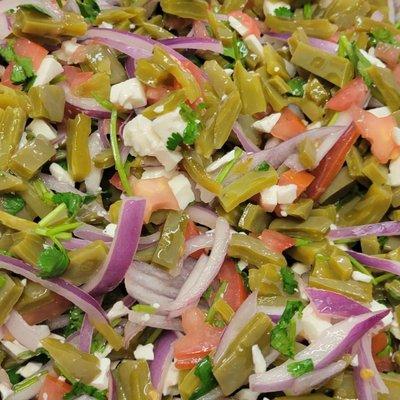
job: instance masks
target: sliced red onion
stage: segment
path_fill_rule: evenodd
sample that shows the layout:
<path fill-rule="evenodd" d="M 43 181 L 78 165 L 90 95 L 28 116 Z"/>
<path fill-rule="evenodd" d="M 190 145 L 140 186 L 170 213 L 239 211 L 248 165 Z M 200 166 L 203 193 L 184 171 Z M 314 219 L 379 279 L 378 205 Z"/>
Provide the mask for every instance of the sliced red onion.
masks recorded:
<path fill-rule="evenodd" d="M 47 325 L 32 325 L 27 324 L 20 314 L 14 310 L 10 314 L 5 324 L 6 327 L 10 333 L 14 338 L 16 340 L 31 351 L 36 351 L 40 346 L 40 341 L 50 335 L 50 330 Z"/>
<path fill-rule="evenodd" d="M 91 242 L 91 241 L 74 238 L 71 239 L 66 241 L 63 241 L 62 243 L 65 249 L 69 250 L 73 250 L 82 248 L 87 246 L 92 243 Z"/>
<path fill-rule="evenodd" d="M 110 147 L 110 143 L 107 136 L 108 136 L 110 128 L 110 120 L 108 119 L 100 119 L 98 123 L 99 131 L 100 135 L 103 145 L 105 148 L 109 148 Z"/>
<path fill-rule="evenodd" d="M 78 113 L 82 113 L 90 117 L 102 119 L 110 118 L 110 111 L 107 110 L 99 105 L 96 100 L 90 98 L 78 97 L 73 94 L 70 89 L 68 85 L 64 84 L 59 85 L 63 88 L 65 94 L 65 98 L 66 102 L 74 111 Z"/>
<path fill-rule="evenodd" d="M 161 43 L 173 49 L 181 49 L 185 50 L 188 49 L 213 51 L 211 52 L 223 54 L 223 47 L 221 42 L 217 40 L 210 38 L 188 37 L 178 37 L 176 38 L 164 39 L 160 40 L 160 44 Z"/>
<path fill-rule="evenodd" d="M 59 193 L 64 193 L 69 192 L 83 196 L 86 194 L 78 190 L 73 186 L 67 183 L 59 181 L 51 175 L 41 173 L 39 176 L 43 181 L 47 187 L 49 189 Z"/>
<path fill-rule="evenodd" d="M 50 16 L 55 20 L 59 21 L 62 20 L 64 14 L 61 10 L 56 4 L 57 3 L 47 0 L 2 0 L 0 3 L 0 13 L 4 13 L 11 10 L 16 10 L 18 7 L 26 5 L 31 5 L 36 7 L 44 12 Z"/>
<path fill-rule="evenodd" d="M 108 376 L 108 392 L 107 394 L 108 400 L 118 400 L 117 386 L 115 380 L 115 379 L 110 369 Z"/>
<path fill-rule="evenodd" d="M 348 254 L 361 263 L 380 271 L 390 272 L 396 275 L 400 275 L 400 262 L 376 257 L 356 252 L 352 250 L 347 250 Z"/>
<path fill-rule="evenodd" d="M 5 13 L 0 13 L 0 40 L 7 38 L 7 37 L 11 32 L 10 25 L 9 27 L 8 19 Z"/>
<path fill-rule="evenodd" d="M 272 148 L 255 153 L 251 153 L 244 156 L 242 160 L 252 159 L 252 163 L 250 167 L 255 167 L 264 161 L 266 161 L 276 169 L 284 163 L 286 159 L 297 151 L 297 145 L 302 142 L 306 138 L 312 140 L 320 140 L 331 135 L 335 137 L 340 133 L 341 136 L 347 129 L 347 127 L 341 126 L 334 126 L 330 127 L 323 127 L 307 131 L 288 140 Z"/>
<path fill-rule="evenodd" d="M 282 315 L 285 308 L 284 306 L 272 306 L 262 305 L 258 305 L 257 307 L 257 311 L 265 314 L 269 316 L 274 323 L 278 322 Z"/>
<path fill-rule="evenodd" d="M 20 260 L 0 254 L 0 267 L 14 273 L 22 276 L 40 285 L 49 290 L 58 294 L 71 302 L 87 314 L 91 322 L 96 328 L 109 342 L 115 349 L 119 349 L 122 345 L 122 339 L 111 327 L 104 311 L 97 301 L 87 293 L 74 285 L 60 278 L 42 279 L 37 276 L 37 271 L 31 266 Z"/>
<path fill-rule="evenodd" d="M 91 324 L 87 315 L 85 315 L 79 333 L 78 346 L 81 351 L 88 353 L 90 353 L 90 352 L 92 341 L 94 330 L 92 325 Z"/>
<path fill-rule="evenodd" d="M 130 57 L 128 57 L 125 63 L 125 70 L 127 74 L 128 77 L 131 78 L 135 77 L 135 72 L 136 68 L 135 63 L 135 59 Z"/>
<path fill-rule="evenodd" d="M 383 318 L 389 313 L 389 309 L 360 315 L 340 322 L 325 330 L 323 335 L 297 354 L 294 359 L 296 361 L 301 361 L 307 359 L 312 359 L 315 369 L 318 370 L 327 366 L 337 360 L 347 352 L 355 342 L 361 338 L 364 333 L 373 327 Z M 293 360 L 289 360 L 284 363 L 264 373 L 251 375 L 249 379 L 250 385 L 250 389 L 257 392 L 263 392 L 268 393 L 278 391 L 285 391 L 291 388 L 295 380 L 286 368 Z"/>
<path fill-rule="evenodd" d="M 193 222 L 210 228 L 211 229 L 215 228 L 216 221 L 218 216 L 215 212 L 210 209 L 200 205 L 194 205 L 188 207 L 185 211 Z"/>
<path fill-rule="evenodd" d="M 309 393 L 311 388 L 316 388 L 329 379 L 343 371 L 347 366 L 347 362 L 340 360 L 329 365 L 323 368 L 315 370 L 309 373 L 305 374 L 300 377 L 296 379 L 293 385 L 290 389 L 286 391 L 288 395 L 293 396 L 297 396 L 303 394 Z"/>
<path fill-rule="evenodd" d="M 7 397 L 7 400 L 28 400 L 35 399 L 39 392 L 44 382 L 45 378 L 45 374 L 41 376 L 40 376 L 36 382 L 28 386 L 24 389 L 20 391 L 14 393 Z"/>
<path fill-rule="evenodd" d="M 186 241 L 185 246 L 185 250 L 183 258 L 187 258 L 188 257 L 195 252 L 202 249 L 207 249 L 212 247 L 214 242 L 214 231 L 209 231 L 204 234 L 196 236 Z"/>
<path fill-rule="evenodd" d="M 235 122 L 232 129 L 243 148 L 246 152 L 251 152 L 255 153 L 260 151 L 260 150 L 247 136 L 243 131 L 242 128 L 238 122 Z"/>
<path fill-rule="evenodd" d="M 121 300 L 125 306 L 129 308 L 133 306 L 135 303 L 135 301 L 131 296 L 127 295 Z"/>
<path fill-rule="evenodd" d="M 125 278 L 125 285 L 126 289 L 130 296 L 131 296 L 136 300 L 141 303 L 150 304 L 158 303 L 161 307 L 166 306 L 171 303 L 172 298 L 162 295 L 158 294 L 149 289 L 138 284 L 135 280 L 134 276 L 132 277 L 129 269 Z"/>
<path fill-rule="evenodd" d="M 123 199 L 119 216 L 119 222 L 116 230 L 115 235 L 106 259 L 101 268 L 89 282 L 84 287 L 85 290 L 93 294 L 97 295 L 106 293 L 114 289 L 123 279 L 136 252 L 141 232 L 146 201 L 145 199 L 132 197 Z"/>
<path fill-rule="evenodd" d="M 133 311 L 131 311 L 129 315 L 129 321 L 130 321 L 136 324 L 150 327 L 174 331 L 182 331 L 182 325 L 180 319 L 176 318 L 171 319 L 166 316 L 162 315 L 141 313 Z"/>
<path fill-rule="evenodd" d="M 146 246 L 150 246 L 157 242 L 160 238 L 161 237 L 161 233 L 158 231 L 150 235 L 140 237 L 139 242 L 139 246 L 146 247 Z"/>
<path fill-rule="evenodd" d="M 136 324 L 128 320 L 124 328 L 124 348 L 128 348 L 129 346 L 130 341 L 137 335 L 145 329 L 145 326 Z"/>
<path fill-rule="evenodd" d="M 221 340 L 216 350 L 214 357 L 214 363 L 217 363 L 221 358 L 231 343 L 237 336 L 257 311 L 257 292 L 253 292 L 242 304 L 236 312 L 229 324 L 222 335 Z"/>
<path fill-rule="evenodd" d="M 177 338 L 178 338 L 175 332 L 170 331 L 164 333 L 155 343 L 153 353 L 154 351 L 154 360 L 150 362 L 150 366 L 151 380 L 153 385 L 158 392 L 161 393 L 164 387 L 165 379 L 173 359 L 173 345 Z"/>
<path fill-rule="evenodd" d="M 86 240 L 90 241 L 101 240 L 105 242 L 110 242 L 114 241 L 112 237 L 104 233 L 102 229 L 93 226 L 88 224 L 83 224 L 73 232 L 76 237 Z"/>
<path fill-rule="evenodd" d="M 386 394 L 390 393 L 386 385 L 382 379 L 380 374 L 376 366 L 372 353 L 372 333 L 368 331 L 361 339 L 355 347 L 357 349 L 358 363 L 358 368 L 356 369 L 356 373 L 363 369 L 368 369 L 373 372 L 373 376 L 370 381 L 369 381 L 375 390 L 380 393 Z"/>
<path fill-rule="evenodd" d="M 370 312 L 370 309 L 353 300 L 338 293 L 325 290 L 309 287 L 305 289 L 307 294 L 313 307 L 318 313 L 335 318 L 347 318 Z"/>
<path fill-rule="evenodd" d="M 330 240 L 349 239 L 355 239 L 370 235 L 383 236 L 393 236 L 400 235 L 400 222 L 394 221 L 387 221 L 378 223 L 362 225 L 358 226 L 342 227 L 338 227 L 330 231 L 328 236 Z"/>
<path fill-rule="evenodd" d="M 60 316 L 46 322 L 50 330 L 52 331 L 58 329 L 60 329 L 68 325 L 69 321 L 69 316 L 67 315 L 62 315 Z"/>

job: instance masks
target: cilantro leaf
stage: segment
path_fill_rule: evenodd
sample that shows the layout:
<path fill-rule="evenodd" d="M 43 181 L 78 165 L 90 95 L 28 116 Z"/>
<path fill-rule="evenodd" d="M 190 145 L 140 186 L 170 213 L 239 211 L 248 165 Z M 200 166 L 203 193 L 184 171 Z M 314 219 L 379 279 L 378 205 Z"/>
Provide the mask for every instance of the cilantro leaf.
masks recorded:
<path fill-rule="evenodd" d="M 213 389 L 218 386 L 218 384 L 213 374 L 212 369 L 212 365 L 211 360 L 209 356 L 208 356 L 203 359 L 196 365 L 194 374 L 200 379 L 200 385 L 192 394 L 188 400 L 196 400 L 209 392 Z"/>
<path fill-rule="evenodd" d="M 290 8 L 284 7 L 278 7 L 274 12 L 277 17 L 285 19 L 289 19 L 293 18 L 294 14 L 294 13 Z"/>
<path fill-rule="evenodd" d="M 11 384 L 14 385 L 20 382 L 24 379 L 17 371 L 19 370 L 20 366 L 18 365 L 15 367 L 13 367 L 6 370 L 7 373 Z"/>
<path fill-rule="evenodd" d="M 9 42 L 5 47 L 0 47 L 0 56 L 8 63 L 12 62 L 15 58 L 15 54 L 13 48 Z"/>
<path fill-rule="evenodd" d="M 371 46 L 375 46 L 380 42 L 391 44 L 396 44 L 400 43 L 396 40 L 391 32 L 385 28 L 381 27 L 377 27 L 379 28 L 371 29 L 373 30 L 369 33 L 370 41 Z"/>
<path fill-rule="evenodd" d="M 294 294 L 295 293 L 297 288 L 298 288 L 298 282 L 296 281 L 294 273 L 290 268 L 286 267 L 282 267 L 280 270 L 280 274 L 282 278 L 283 285 L 283 289 L 286 293 L 290 294 Z"/>
<path fill-rule="evenodd" d="M 100 12 L 100 8 L 96 1 L 94 0 L 76 0 L 76 2 L 83 17 L 91 22 L 94 22 L 97 16 Z"/>
<path fill-rule="evenodd" d="M 232 38 L 232 43 L 231 47 L 224 47 L 224 50 L 223 55 L 237 61 L 241 61 L 242 60 L 248 55 L 249 51 L 244 41 L 240 40 L 237 39 L 236 35 Z"/>
<path fill-rule="evenodd" d="M 43 250 L 39 255 L 37 263 L 39 270 L 40 270 L 38 274 L 41 277 L 46 279 L 55 277 L 59 276 L 63 274 L 67 268 L 69 263 L 69 259 L 66 251 L 55 246 L 51 246 Z"/>
<path fill-rule="evenodd" d="M 305 3 L 303 9 L 303 13 L 304 19 L 312 19 L 313 13 L 313 11 L 311 3 Z"/>
<path fill-rule="evenodd" d="M 271 346 L 282 354 L 290 358 L 293 358 L 295 351 L 296 327 L 296 322 L 293 317 L 297 312 L 301 312 L 305 306 L 299 301 L 293 301 L 289 300 L 286 305 L 285 309 L 279 321 L 276 326 L 272 329 L 271 334 Z"/>
<path fill-rule="evenodd" d="M 89 385 L 87 385 L 81 382 L 74 382 L 71 391 L 68 393 L 64 395 L 63 399 L 66 400 L 72 400 L 80 396 L 87 395 L 88 395 L 98 400 L 105 400 L 107 399 L 106 390 L 102 391 L 101 391 L 94 387 Z"/>
<path fill-rule="evenodd" d="M 91 348 L 90 351 L 92 354 L 97 353 L 103 353 L 106 348 L 107 343 L 102 335 L 101 335 L 97 333 L 94 337 L 91 344 Z"/>
<path fill-rule="evenodd" d="M 69 320 L 68 324 L 65 328 L 64 331 L 64 336 L 67 337 L 69 336 L 80 329 L 83 321 L 84 315 L 83 311 L 77 307 L 73 307 L 69 312 Z"/>
<path fill-rule="evenodd" d="M 19 212 L 25 207 L 25 203 L 24 199 L 20 196 L 16 194 L 13 195 L 9 194 L 2 197 L 1 201 L 4 211 L 12 215 L 16 215 Z"/>
<path fill-rule="evenodd" d="M 294 377 L 296 378 L 314 370 L 314 365 L 312 359 L 306 359 L 301 361 L 295 362 L 288 364 L 287 368 L 289 373 Z"/>
<path fill-rule="evenodd" d="M 183 137 L 177 132 L 173 132 L 169 138 L 167 140 L 166 146 L 168 150 L 173 151 L 183 142 Z"/>
<path fill-rule="evenodd" d="M 287 83 L 290 88 L 289 94 L 296 97 L 303 97 L 304 95 L 304 86 L 306 82 L 303 78 L 299 77 L 294 77 L 296 78 L 290 79 Z"/>
<path fill-rule="evenodd" d="M 312 241 L 308 239 L 304 238 L 296 238 L 295 241 L 295 247 L 301 247 L 306 246 L 312 243 Z"/>
<path fill-rule="evenodd" d="M 68 212 L 69 216 L 71 216 L 76 215 L 79 210 L 83 204 L 84 202 L 84 197 L 81 196 L 77 194 L 69 192 L 64 192 L 66 193 L 58 193 L 54 194 L 52 198 L 52 202 L 56 204 L 60 204 L 64 203 L 67 207 Z"/>
<path fill-rule="evenodd" d="M 257 167 L 257 171 L 268 171 L 270 167 L 270 165 L 265 161 L 261 162 Z"/>

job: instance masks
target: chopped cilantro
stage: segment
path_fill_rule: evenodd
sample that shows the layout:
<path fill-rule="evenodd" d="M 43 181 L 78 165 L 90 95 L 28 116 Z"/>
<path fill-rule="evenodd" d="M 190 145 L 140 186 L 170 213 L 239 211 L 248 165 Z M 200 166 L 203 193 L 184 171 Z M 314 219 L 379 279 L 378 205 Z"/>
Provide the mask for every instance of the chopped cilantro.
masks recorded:
<path fill-rule="evenodd" d="M 242 40 L 238 40 L 236 35 L 235 34 L 232 40 L 232 45 L 229 47 L 224 47 L 224 50 L 223 55 L 237 61 L 241 61 L 242 60 L 248 55 L 249 51 L 246 45 Z"/>
<path fill-rule="evenodd" d="M 313 13 L 313 11 L 311 3 L 306 3 L 303 8 L 303 15 L 304 19 L 312 19 Z"/>
<path fill-rule="evenodd" d="M 370 45 L 375 46 L 380 42 L 391 44 L 399 44 L 399 43 L 394 37 L 392 33 L 388 30 L 382 27 L 377 27 L 379 28 L 372 29 L 372 30 L 369 35 L 370 39 Z"/>
<path fill-rule="evenodd" d="M 76 0 L 76 2 L 83 17 L 93 23 L 97 16 L 100 12 L 100 8 L 96 1 L 94 0 Z"/>
<path fill-rule="evenodd" d="M 387 242 L 388 242 L 389 238 L 390 237 L 384 236 L 380 236 L 382 237 L 378 237 L 377 239 L 379 243 L 381 249 L 383 249 Z"/>
<path fill-rule="evenodd" d="M 23 379 L 23 378 L 17 371 L 20 367 L 21 366 L 18 366 L 7 369 L 6 371 L 10 380 L 10 382 L 13 386 L 14 385 L 22 381 Z"/>
<path fill-rule="evenodd" d="M 63 203 L 66 205 L 68 212 L 69 216 L 73 216 L 77 214 L 81 207 L 84 203 L 85 199 L 84 197 L 74 193 L 68 192 L 64 192 L 66 193 L 58 193 L 54 194 L 52 198 L 52 202 L 58 205 Z"/>
<path fill-rule="evenodd" d="M 101 334 L 97 333 L 94 337 L 92 341 L 91 346 L 90 352 L 93 354 L 94 353 L 102 353 L 105 351 L 107 343 L 104 338 Z"/>
<path fill-rule="evenodd" d="M 4 287 L 7 282 L 7 280 L 5 276 L 4 275 L 0 275 L 0 289 Z"/>
<path fill-rule="evenodd" d="M 312 241 L 308 239 L 302 238 L 296 238 L 295 241 L 295 247 L 301 247 L 309 245 Z"/>
<path fill-rule="evenodd" d="M 295 362 L 288 364 L 288 368 L 287 366 L 288 371 L 292 376 L 296 378 L 314 370 L 314 365 L 312 359 L 306 359 L 304 360 Z"/>
<path fill-rule="evenodd" d="M 257 170 L 260 171 L 268 171 L 270 167 L 270 165 L 265 161 L 261 162 L 257 167 Z"/>
<path fill-rule="evenodd" d="M 69 312 L 69 321 L 67 326 L 65 327 L 64 332 L 64 336 L 67 337 L 69 336 L 80 329 L 83 321 L 84 315 L 83 311 L 77 307 L 73 307 Z"/>
<path fill-rule="evenodd" d="M 38 274 L 41 277 L 46 279 L 56 277 L 62 275 L 65 271 L 69 263 L 69 259 L 67 254 L 65 250 L 53 245 L 43 250 L 39 255 L 37 263 L 39 270 L 40 270 Z"/>
<path fill-rule="evenodd" d="M 280 270 L 280 274 L 282 278 L 283 285 L 283 289 L 286 293 L 290 294 L 294 294 L 295 293 L 297 288 L 298 288 L 298 284 L 295 278 L 294 272 L 289 268 L 287 267 L 282 267 Z"/>
<path fill-rule="evenodd" d="M 97 400 L 106 400 L 107 398 L 106 391 L 101 391 L 94 387 L 89 385 L 87 385 L 81 382 L 75 382 L 70 392 L 64 395 L 63 398 L 65 400 L 72 400 L 80 396 L 87 395 L 88 395 Z"/>
<path fill-rule="evenodd" d="M 1 202 L 3 209 L 8 213 L 12 215 L 15 215 L 19 212 L 25 207 L 25 202 L 23 198 L 16 194 L 13 195 L 9 194 L 2 197 Z"/>
<path fill-rule="evenodd" d="M 200 386 L 193 392 L 189 398 L 189 400 L 196 400 L 208 393 L 213 389 L 218 386 L 218 384 L 213 374 L 212 369 L 212 364 L 211 360 L 209 356 L 208 356 L 203 359 L 196 365 L 194 374 L 199 378 L 200 382 Z"/>
<path fill-rule="evenodd" d="M 176 150 L 177 147 L 182 144 L 183 140 L 183 137 L 177 132 L 173 132 L 169 138 L 167 140 L 166 146 L 168 150 L 172 151 Z"/>
<path fill-rule="evenodd" d="M 295 351 L 296 325 L 296 320 L 293 318 L 297 312 L 301 312 L 305 306 L 299 301 L 294 301 L 288 300 L 285 309 L 279 321 L 276 326 L 272 329 L 271 334 L 271 346 L 282 354 L 289 358 L 293 358 Z"/>
<path fill-rule="evenodd" d="M 304 86 L 306 82 L 303 78 L 299 77 L 295 77 L 295 78 L 289 80 L 287 83 L 290 88 L 289 94 L 296 97 L 303 97 L 304 95 Z"/>
<path fill-rule="evenodd" d="M 285 19 L 289 19 L 293 18 L 294 14 L 294 13 L 290 8 L 284 7 L 278 7 L 274 12 L 277 17 Z"/>

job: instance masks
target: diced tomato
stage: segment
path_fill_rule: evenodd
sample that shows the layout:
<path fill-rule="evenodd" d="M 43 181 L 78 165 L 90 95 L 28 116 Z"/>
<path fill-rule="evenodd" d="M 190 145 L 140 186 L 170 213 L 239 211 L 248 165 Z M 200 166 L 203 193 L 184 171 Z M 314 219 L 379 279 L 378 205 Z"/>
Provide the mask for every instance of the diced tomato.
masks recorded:
<path fill-rule="evenodd" d="M 179 205 L 168 183 L 168 181 L 165 177 L 139 180 L 131 176 L 130 181 L 133 193 L 135 196 L 144 197 L 146 200 L 146 205 L 144 217 L 145 223 L 148 223 L 153 212 L 159 210 L 179 210 Z"/>
<path fill-rule="evenodd" d="M 393 131 L 397 124 L 394 116 L 378 117 L 369 112 L 353 106 L 351 112 L 354 122 L 362 137 L 368 140 L 371 144 L 371 151 L 380 163 L 385 164 L 393 157 L 393 154 L 397 146 L 393 139 Z"/>
<path fill-rule="evenodd" d="M 72 388 L 72 386 L 66 382 L 55 377 L 49 374 L 46 377 L 38 395 L 38 400 L 63 400 L 64 395 L 70 392 Z"/>
<path fill-rule="evenodd" d="M 223 298 L 231 307 L 235 312 L 237 310 L 247 297 L 248 293 L 241 276 L 239 272 L 237 271 L 235 263 L 230 259 L 226 259 L 223 264 L 217 277 L 219 281 L 226 281 L 228 285 L 226 290 L 223 296 Z"/>
<path fill-rule="evenodd" d="M 2 76 L 1 83 L 5 86 L 18 90 L 22 87 L 20 86 L 14 85 L 11 80 L 11 77 L 14 63 L 10 63 L 6 68 Z"/>
<path fill-rule="evenodd" d="M 340 35 L 340 32 L 338 32 L 334 33 L 331 37 L 330 36 L 327 40 L 334 43 L 338 43 Z"/>
<path fill-rule="evenodd" d="M 183 313 L 182 318 L 182 323 L 185 334 L 185 336 L 179 338 L 174 344 L 174 355 L 176 368 L 181 369 L 191 369 L 202 359 L 217 347 L 221 338 L 224 329 L 213 327 L 206 323 L 204 313 L 198 308 L 190 308 Z"/>
<path fill-rule="evenodd" d="M 333 110 L 338 111 L 346 111 L 353 105 L 357 106 L 362 107 L 368 95 L 368 88 L 361 77 L 357 77 L 348 83 L 342 88 L 327 102 L 326 107 Z"/>
<path fill-rule="evenodd" d="M 265 229 L 258 238 L 266 245 L 266 247 L 270 250 L 274 252 L 280 253 L 295 245 L 295 240 L 292 238 L 283 234 L 273 230 Z"/>
<path fill-rule="evenodd" d="M 239 21 L 239 22 L 247 28 L 247 32 L 245 36 L 247 36 L 253 34 L 257 37 L 261 37 L 261 32 L 258 24 L 256 20 L 241 11 L 234 11 L 229 14 L 229 15 L 233 17 Z"/>
<path fill-rule="evenodd" d="M 32 65 L 36 72 L 39 68 L 41 63 L 48 53 L 48 51 L 43 47 L 25 38 L 21 37 L 16 40 L 14 44 L 14 50 L 16 54 L 22 57 L 26 57 L 32 60 Z"/>
<path fill-rule="evenodd" d="M 390 372 L 394 370 L 394 368 L 392 360 L 390 356 L 385 356 L 387 357 L 375 357 L 374 359 L 377 370 L 382 373 L 385 372 L 385 373 Z"/>
<path fill-rule="evenodd" d="M 376 47 L 375 50 L 375 56 L 380 59 L 387 64 L 389 68 L 394 68 L 397 64 L 399 60 L 400 54 L 400 49 L 396 46 L 387 43 L 379 42 Z"/>
<path fill-rule="evenodd" d="M 193 36 L 199 38 L 207 38 L 210 37 L 205 24 L 203 21 L 195 20 L 193 24 Z"/>
<path fill-rule="evenodd" d="M 300 118 L 292 111 L 288 108 L 284 108 L 278 121 L 273 128 L 271 132 L 273 136 L 282 140 L 287 140 L 292 138 L 305 131 L 306 127 Z"/>
<path fill-rule="evenodd" d="M 72 66 L 64 66 L 64 71 L 66 79 L 67 84 L 68 84 L 73 92 L 82 84 L 84 83 L 93 76 L 93 72 L 89 71 L 85 72 L 83 72 L 80 68 Z"/>
<path fill-rule="evenodd" d="M 199 235 L 200 233 L 199 229 L 197 227 L 193 221 L 189 220 L 185 231 L 185 240 L 188 240 Z M 204 250 L 199 250 L 190 255 L 192 256 L 191 257 L 196 259 L 200 258 L 201 255 L 204 254 Z"/>
<path fill-rule="evenodd" d="M 121 191 L 123 191 L 123 187 L 118 173 L 117 172 L 111 177 L 110 182 L 110 184 L 114 186 L 117 189 Z"/>
<path fill-rule="evenodd" d="M 52 293 L 51 297 L 48 301 L 33 308 L 28 311 L 21 310 L 20 313 L 23 318 L 28 324 L 33 325 L 38 324 L 46 320 L 50 319 L 54 319 L 62 314 L 71 307 L 71 303 L 67 300 L 56 293 Z"/>
<path fill-rule="evenodd" d="M 169 89 L 168 88 L 164 86 L 160 86 L 155 88 L 148 86 L 146 88 L 146 95 L 149 106 L 157 102 L 162 99 L 169 93 Z"/>
<path fill-rule="evenodd" d="M 297 196 L 300 196 L 307 188 L 312 182 L 315 178 L 313 175 L 305 171 L 288 170 L 280 175 L 278 185 L 284 185 L 295 184 L 297 187 Z"/>
<path fill-rule="evenodd" d="M 202 70 L 194 64 L 194 63 L 187 59 L 183 60 L 179 60 L 179 61 L 183 68 L 187 70 L 188 72 L 192 74 L 195 79 L 200 86 L 200 87 L 204 84 L 205 80 Z"/>
<path fill-rule="evenodd" d="M 381 352 L 386 348 L 389 343 L 388 336 L 385 331 L 382 331 L 372 337 L 372 341 L 371 346 L 372 354 L 375 355 Z"/>
<path fill-rule="evenodd" d="M 307 195 L 315 201 L 324 193 L 337 175 L 345 162 L 345 158 L 352 145 L 355 143 L 360 133 L 353 125 L 341 137 L 321 161 L 316 169 L 315 168 L 312 172 L 315 178 L 306 191 Z"/>

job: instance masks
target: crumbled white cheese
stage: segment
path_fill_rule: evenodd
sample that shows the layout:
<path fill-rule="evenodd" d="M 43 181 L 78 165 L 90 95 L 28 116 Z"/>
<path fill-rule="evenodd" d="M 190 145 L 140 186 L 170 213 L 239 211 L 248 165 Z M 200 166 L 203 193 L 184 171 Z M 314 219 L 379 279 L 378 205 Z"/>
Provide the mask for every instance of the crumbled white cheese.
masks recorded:
<path fill-rule="evenodd" d="M 53 79 L 65 71 L 62 66 L 54 57 L 50 55 L 45 57 L 41 63 L 36 74 L 36 78 L 33 84 L 35 86 L 44 85 L 50 83 Z"/>
<path fill-rule="evenodd" d="M 117 224 L 111 223 L 110 223 L 103 229 L 103 233 L 108 236 L 113 237 L 115 237 L 115 235 L 117 228 Z"/>
<path fill-rule="evenodd" d="M 57 181 L 65 183 L 72 186 L 75 184 L 70 174 L 63 168 L 58 164 L 56 163 L 52 163 L 49 168 L 49 170 L 51 174 Z"/>
<path fill-rule="evenodd" d="M 18 369 L 17 372 L 19 374 L 25 378 L 27 378 L 33 375 L 39 371 L 42 367 L 42 365 L 41 363 L 33 362 L 28 362 L 26 365 Z"/>
<path fill-rule="evenodd" d="M 295 65 L 285 59 L 284 58 L 284 62 L 286 70 L 289 75 L 290 78 L 292 78 L 296 75 L 297 71 Z"/>
<path fill-rule="evenodd" d="M 229 76 L 231 76 L 233 73 L 234 72 L 233 69 L 227 68 L 223 70 L 225 71 L 225 73 Z"/>
<path fill-rule="evenodd" d="M 291 204 L 297 197 L 297 185 L 293 184 L 288 184 L 290 185 L 279 185 L 277 191 L 277 198 L 278 204 Z"/>
<path fill-rule="evenodd" d="M 257 400 L 259 395 L 259 393 L 258 392 L 254 392 L 249 389 L 242 389 L 234 395 L 233 398 L 237 400 Z"/>
<path fill-rule="evenodd" d="M 254 370 L 256 374 L 265 372 L 267 367 L 266 362 L 262 353 L 258 345 L 257 344 L 252 346 L 252 358 L 254 366 Z"/>
<path fill-rule="evenodd" d="M 112 24 L 104 21 L 97 27 L 107 29 L 112 29 L 114 28 Z"/>
<path fill-rule="evenodd" d="M 176 386 L 178 385 L 179 381 L 179 371 L 175 366 L 174 362 L 171 362 L 166 374 L 162 391 L 162 394 L 165 396 L 172 395 L 176 394 Z"/>
<path fill-rule="evenodd" d="M 272 130 L 280 118 L 281 117 L 281 113 L 274 113 L 267 116 L 260 120 L 256 121 L 252 124 L 252 127 L 262 132 L 269 133 L 271 133 Z"/>
<path fill-rule="evenodd" d="M 181 210 L 184 210 L 189 204 L 195 200 L 195 196 L 191 187 L 190 182 L 186 176 L 181 173 L 168 181 L 168 184 L 174 194 L 175 197 Z"/>
<path fill-rule="evenodd" d="M 127 110 L 131 110 L 134 108 L 144 107 L 147 103 L 147 100 L 144 88 L 141 82 L 136 78 L 132 78 L 123 82 L 116 84 L 111 87 L 110 96 L 110 101 L 114 104 L 118 105 Z"/>
<path fill-rule="evenodd" d="M 33 119 L 31 123 L 26 127 L 27 131 L 31 132 L 33 136 L 37 137 L 41 136 L 50 141 L 56 139 L 57 135 L 57 131 L 48 123 L 42 119 Z"/>
<path fill-rule="evenodd" d="M 396 158 L 398 159 L 392 160 L 390 161 L 389 165 L 388 184 L 391 186 L 400 186 L 400 157 Z"/>
<path fill-rule="evenodd" d="M 108 388 L 108 381 L 111 362 L 109 358 L 99 358 L 99 364 L 100 372 L 96 378 L 91 382 L 91 386 L 92 386 L 100 390 L 104 390 Z"/>
<path fill-rule="evenodd" d="M 172 111 L 162 115 L 158 117 L 153 120 L 152 125 L 154 131 L 163 142 L 166 143 L 171 134 L 176 132 L 182 135 L 187 125 L 187 124 L 183 119 L 180 113 L 180 108 L 176 108 L 176 109 Z"/>
<path fill-rule="evenodd" d="M 275 10 L 279 8 L 286 8 L 290 10 L 290 5 L 286 3 L 281 1 L 273 2 L 266 0 L 265 0 L 263 6 L 263 10 L 265 15 L 275 15 Z"/>
<path fill-rule="evenodd" d="M 156 107 L 155 106 L 154 111 L 155 113 L 160 114 L 164 112 L 164 105 L 160 105 Z"/>
<path fill-rule="evenodd" d="M 310 271 L 310 266 L 308 266 L 299 262 L 297 262 L 293 264 L 291 270 L 292 268 L 292 271 L 301 276 L 302 275 Z"/>
<path fill-rule="evenodd" d="M 240 271 L 241 271 L 245 270 L 248 266 L 248 263 L 242 260 L 240 260 L 237 262 L 237 266 Z"/>
<path fill-rule="evenodd" d="M 268 212 L 272 212 L 274 210 L 278 203 L 277 196 L 277 191 L 278 185 L 274 185 L 269 188 L 263 190 L 260 194 L 260 204 L 263 209 Z"/>
<path fill-rule="evenodd" d="M 138 345 L 135 351 L 134 352 L 134 356 L 137 360 L 141 359 L 146 360 L 154 360 L 154 355 L 153 348 L 154 350 L 154 345 L 150 343 L 151 344 L 143 345 Z"/>
<path fill-rule="evenodd" d="M 394 127 L 393 129 L 392 136 L 393 140 L 396 144 L 396 145 L 400 146 L 400 128 L 398 127 Z"/>
<path fill-rule="evenodd" d="M 358 367 L 359 363 L 358 359 L 358 355 L 356 354 L 352 359 L 350 363 L 351 366 L 354 367 Z"/>
<path fill-rule="evenodd" d="M 117 301 L 107 313 L 107 316 L 110 321 L 114 320 L 122 317 L 128 315 L 130 311 L 128 307 L 126 307 L 122 301 Z"/>
<path fill-rule="evenodd" d="M 379 67 L 385 68 L 386 66 L 383 62 L 374 56 L 370 54 L 364 50 L 363 49 L 359 49 L 360 52 L 371 64 L 376 66 Z"/>
<path fill-rule="evenodd" d="M 60 50 L 55 51 L 53 54 L 54 55 L 59 59 L 69 64 L 73 62 L 71 62 L 71 58 L 73 55 L 82 45 L 77 44 L 77 40 L 78 39 L 74 38 L 73 39 L 64 41 L 62 42 Z"/>
<path fill-rule="evenodd" d="M 372 280 L 373 279 L 372 276 L 368 275 L 358 271 L 353 271 L 352 274 L 352 279 L 356 281 L 368 283 L 370 283 Z"/>
<path fill-rule="evenodd" d="M 314 310 L 311 305 L 307 305 L 302 312 L 302 315 L 299 321 L 298 326 L 299 330 L 299 334 L 307 340 L 307 341 L 312 342 L 318 339 L 323 333 L 327 329 L 332 326 L 329 319 L 318 316 Z"/>
<path fill-rule="evenodd" d="M 160 304 L 158 303 L 153 303 L 152 306 L 153 308 L 158 309 L 160 308 Z"/>
<path fill-rule="evenodd" d="M 386 306 L 380 303 L 375 300 L 373 300 L 370 304 L 370 309 L 372 312 L 385 310 L 389 309 Z M 393 321 L 394 318 L 393 313 L 391 310 L 388 315 L 381 320 L 381 321 L 385 327 L 390 326 Z"/>

